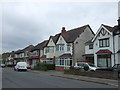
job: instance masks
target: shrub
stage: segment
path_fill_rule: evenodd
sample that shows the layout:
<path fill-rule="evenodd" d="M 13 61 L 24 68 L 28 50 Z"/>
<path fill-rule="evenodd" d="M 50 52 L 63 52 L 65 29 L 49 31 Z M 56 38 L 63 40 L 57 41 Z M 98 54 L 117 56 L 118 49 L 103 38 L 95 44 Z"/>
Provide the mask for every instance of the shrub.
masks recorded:
<path fill-rule="evenodd" d="M 42 70 L 46 70 L 44 71 L 49 70 L 54 70 L 55 68 L 55 64 L 50 64 L 38 62 L 37 64 L 36 62 L 36 69 Z"/>
<path fill-rule="evenodd" d="M 46 66 L 48 70 L 54 70 L 55 68 L 55 64 L 45 64 L 45 66 Z"/>
<path fill-rule="evenodd" d="M 70 66 L 70 70 L 74 70 L 75 69 L 74 66 Z"/>

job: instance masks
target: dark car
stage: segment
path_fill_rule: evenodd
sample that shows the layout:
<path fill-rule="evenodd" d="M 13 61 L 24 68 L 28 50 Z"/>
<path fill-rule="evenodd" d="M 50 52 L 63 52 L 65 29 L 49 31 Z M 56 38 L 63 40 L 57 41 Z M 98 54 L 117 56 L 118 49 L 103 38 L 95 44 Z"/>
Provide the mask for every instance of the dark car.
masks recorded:
<path fill-rule="evenodd" d="M 112 67 L 113 71 L 114 71 L 118 72 L 118 78 L 120 78 L 120 64 L 116 64 Z"/>
<path fill-rule="evenodd" d="M 120 64 L 116 64 L 111 68 L 115 71 L 120 71 Z"/>
<path fill-rule="evenodd" d="M 112 67 L 101 68 L 97 68 L 97 70 L 100 70 L 103 71 L 101 70 L 106 71 L 120 71 L 120 64 L 116 64 Z"/>

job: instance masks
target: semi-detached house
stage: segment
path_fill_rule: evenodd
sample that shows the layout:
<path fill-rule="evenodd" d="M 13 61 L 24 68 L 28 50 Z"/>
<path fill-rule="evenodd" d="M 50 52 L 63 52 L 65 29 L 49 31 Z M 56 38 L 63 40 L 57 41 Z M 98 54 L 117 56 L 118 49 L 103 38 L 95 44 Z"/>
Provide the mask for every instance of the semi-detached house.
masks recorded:
<path fill-rule="evenodd" d="M 14 54 L 14 62 L 16 63 L 21 61 L 25 61 L 25 62 L 29 63 L 29 59 L 30 51 L 34 46 L 32 45 L 30 45 L 21 50 L 16 51 Z"/>
<path fill-rule="evenodd" d="M 50 36 L 48 41 L 45 47 L 44 48 L 44 56 L 42 57 L 42 61 L 46 62 L 47 63 L 55 64 L 55 58 L 56 46 L 56 42 L 60 34 L 56 34 L 55 36 Z"/>
<path fill-rule="evenodd" d="M 115 64 L 116 64 L 120 63 L 120 18 L 118 21 L 118 25 L 117 25 L 113 27 L 105 25 L 102 24 L 98 30 L 96 34 L 93 39 L 89 40 L 91 41 L 86 42 L 85 51 L 85 55 L 84 55 L 87 61 L 89 62 L 93 62 L 96 66 L 101 67 L 111 67 Z"/>
<path fill-rule="evenodd" d="M 92 39 L 94 37 L 94 33 L 90 27 L 89 25 L 86 25 L 81 27 L 75 28 L 67 31 L 66 32 L 65 27 L 63 27 L 56 43 L 55 56 L 56 60 L 55 62 L 56 70 L 62 70 L 67 69 L 71 66 L 74 66 L 76 62 L 84 61 L 85 60 L 83 56 L 81 55 L 85 54 L 85 42 Z"/>
<path fill-rule="evenodd" d="M 29 63 L 30 64 L 34 67 L 35 66 L 37 62 L 43 62 L 42 59 L 42 58 L 44 54 L 44 47 L 45 47 L 48 40 L 46 40 L 38 44 L 33 48 L 30 50 Z"/>

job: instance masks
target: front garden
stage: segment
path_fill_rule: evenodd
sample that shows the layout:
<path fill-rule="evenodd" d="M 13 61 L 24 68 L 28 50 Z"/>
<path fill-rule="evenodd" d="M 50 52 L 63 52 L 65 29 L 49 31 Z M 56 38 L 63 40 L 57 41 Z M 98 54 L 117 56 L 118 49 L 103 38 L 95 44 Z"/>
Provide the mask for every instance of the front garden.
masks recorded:
<path fill-rule="evenodd" d="M 117 80 L 118 78 L 118 73 L 114 71 L 105 71 L 101 70 L 97 71 L 89 71 L 78 68 L 79 69 L 73 68 L 68 69 L 64 70 L 64 74 L 68 74 L 77 75 L 91 77 L 99 78 L 110 79 Z"/>

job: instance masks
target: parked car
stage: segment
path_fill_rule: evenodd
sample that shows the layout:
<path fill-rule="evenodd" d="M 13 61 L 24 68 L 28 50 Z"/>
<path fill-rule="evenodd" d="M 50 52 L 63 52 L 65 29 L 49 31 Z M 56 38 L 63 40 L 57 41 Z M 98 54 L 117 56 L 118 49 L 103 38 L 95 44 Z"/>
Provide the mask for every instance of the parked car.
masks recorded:
<path fill-rule="evenodd" d="M 100 70 L 101 71 L 106 71 L 117 72 L 118 74 L 118 78 L 120 78 L 120 64 L 116 64 L 112 67 L 102 68 L 97 68 L 96 71 Z"/>
<path fill-rule="evenodd" d="M 120 64 L 116 64 L 111 68 L 115 71 L 119 71 L 120 69 Z"/>
<path fill-rule="evenodd" d="M 5 64 L 1 64 L 1 66 L 3 69 L 6 65 Z"/>
<path fill-rule="evenodd" d="M 27 63 L 25 62 L 18 62 L 14 68 L 15 72 L 16 71 L 22 70 L 27 71 Z"/>
<path fill-rule="evenodd" d="M 88 71 L 96 71 L 97 68 L 94 64 L 85 62 L 79 62 L 75 63 L 75 66 L 73 67 L 78 68 L 84 68 L 85 66 L 89 67 Z"/>
<path fill-rule="evenodd" d="M 103 71 L 101 70 L 106 71 L 120 71 L 120 64 L 117 64 L 113 65 L 113 67 L 100 67 L 95 70 L 99 70 Z"/>

